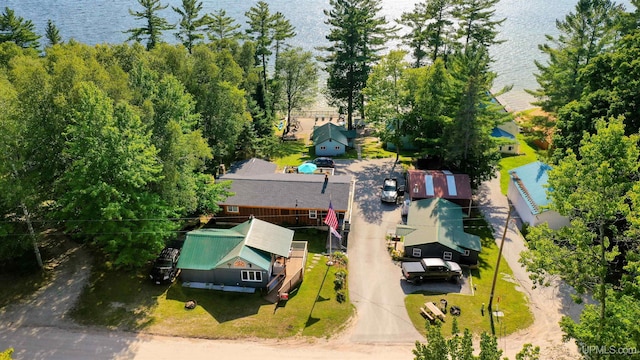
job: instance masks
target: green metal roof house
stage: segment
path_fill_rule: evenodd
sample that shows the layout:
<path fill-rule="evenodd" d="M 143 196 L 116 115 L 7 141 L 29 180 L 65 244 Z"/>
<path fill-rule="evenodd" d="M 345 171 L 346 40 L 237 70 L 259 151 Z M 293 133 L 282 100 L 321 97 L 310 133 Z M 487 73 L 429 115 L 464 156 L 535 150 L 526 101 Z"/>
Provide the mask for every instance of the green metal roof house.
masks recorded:
<path fill-rule="evenodd" d="M 431 198 L 410 202 L 406 225 L 397 225 L 396 230 L 396 235 L 404 237 L 404 245 L 405 257 L 424 258 L 435 257 L 453 261 L 470 266 L 476 266 L 478 261 L 478 255 L 481 250 L 481 242 L 478 236 L 470 234 L 464 232 L 463 223 L 463 212 L 460 206 L 442 198 Z"/>
<path fill-rule="evenodd" d="M 355 131 L 348 131 L 343 126 L 339 126 L 329 122 L 320 126 L 314 128 L 312 138 L 315 149 L 315 154 L 318 156 L 335 156 L 345 153 L 346 149 L 352 145 L 352 140 L 356 135 Z"/>
<path fill-rule="evenodd" d="M 249 220 L 230 229 L 201 229 L 188 232 L 178 263 L 184 286 L 202 288 L 248 292 L 254 292 L 256 288 L 266 288 L 271 279 L 277 275 L 283 270 L 286 259 L 290 257 L 291 248 L 293 241 L 294 231 L 255 218 Z"/>

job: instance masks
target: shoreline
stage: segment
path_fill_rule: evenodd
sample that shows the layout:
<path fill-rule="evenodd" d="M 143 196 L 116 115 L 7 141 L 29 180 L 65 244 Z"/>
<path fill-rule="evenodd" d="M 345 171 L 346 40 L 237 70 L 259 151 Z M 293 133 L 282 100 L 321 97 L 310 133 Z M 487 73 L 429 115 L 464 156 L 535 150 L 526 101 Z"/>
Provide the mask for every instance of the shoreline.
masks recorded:
<path fill-rule="evenodd" d="M 532 105 L 531 102 L 536 101 L 534 97 L 523 90 L 513 90 L 501 95 L 496 96 L 496 100 L 510 113 L 516 113 L 527 110 L 538 108 L 538 106 Z M 319 94 L 315 102 L 299 111 L 294 111 L 294 113 L 316 113 L 321 115 L 324 113 L 328 116 L 334 114 L 338 114 L 338 109 L 328 105 L 322 94 Z"/>

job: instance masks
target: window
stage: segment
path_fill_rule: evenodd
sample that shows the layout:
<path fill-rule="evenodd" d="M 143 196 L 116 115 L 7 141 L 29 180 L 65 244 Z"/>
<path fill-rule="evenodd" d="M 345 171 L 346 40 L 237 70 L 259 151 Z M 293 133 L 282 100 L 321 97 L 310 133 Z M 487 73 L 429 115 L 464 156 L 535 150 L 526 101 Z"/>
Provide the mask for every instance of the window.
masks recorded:
<path fill-rule="evenodd" d="M 339 146 L 335 146 L 335 150 L 341 150 L 341 147 Z"/>
<path fill-rule="evenodd" d="M 244 270 L 242 271 L 241 272 L 241 276 L 243 281 L 254 282 L 262 282 L 262 272 L 260 271 L 254 271 Z"/>
<path fill-rule="evenodd" d="M 239 211 L 239 210 L 238 206 L 237 206 L 230 205 L 226 207 L 227 211 L 227 212 L 232 213 L 238 213 Z"/>
<path fill-rule="evenodd" d="M 317 210 L 309 210 L 309 218 L 312 219 L 317 219 Z"/>
<path fill-rule="evenodd" d="M 326 150 L 326 146 L 320 146 L 321 151 L 322 150 Z"/>
<path fill-rule="evenodd" d="M 419 248 L 413 248 L 412 251 L 412 256 L 415 257 L 421 257 L 421 249 Z"/>
<path fill-rule="evenodd" d="M 509 146 L 508 149 L 510 151 L 512 151 L 513 147 L 511 146 Z"/>
<path fill-rule="evenodd" d="M 470 251 L 467 249 L 465 249 L 463 255 L 464 256 L 468 256 L 470 255 Z"/>
<path fill-rule="evenodd" d="M 446 260 L 452 260 L 452 252 L 448 252 L 446 251 L 444 252 L 443 253 L 443 259 Z"/>

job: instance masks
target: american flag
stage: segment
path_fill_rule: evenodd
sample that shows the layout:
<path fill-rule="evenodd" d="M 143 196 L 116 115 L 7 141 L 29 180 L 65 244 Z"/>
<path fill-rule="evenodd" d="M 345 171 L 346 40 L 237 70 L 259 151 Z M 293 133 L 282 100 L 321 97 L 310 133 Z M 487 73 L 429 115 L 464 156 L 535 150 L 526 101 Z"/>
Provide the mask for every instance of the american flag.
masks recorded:
<path fill-rule="evenodd" d="M 327 226 L 329 226 L 331 233 L 335 235 L 337 238 L 341 238 L 340 234 L 336 230 L 338 226 L 338 220 L 335 212 L 332 206 L 331 202 L 330 202 L 328 211 L 326 216 L 324 222 Z"/>

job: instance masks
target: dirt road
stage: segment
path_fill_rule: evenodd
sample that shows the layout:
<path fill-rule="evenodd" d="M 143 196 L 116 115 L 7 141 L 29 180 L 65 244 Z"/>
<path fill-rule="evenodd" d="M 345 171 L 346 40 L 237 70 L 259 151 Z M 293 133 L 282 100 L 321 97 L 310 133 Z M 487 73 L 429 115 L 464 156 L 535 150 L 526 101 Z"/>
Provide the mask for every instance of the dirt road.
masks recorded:
<path fill-rule="evenodd" d="M 518 262 L 520 254 L 525 248 L 524 241 L 518 231 L 514 221 L 510 221 L 507 231 L 502 255 L 511 268 L 521 291 L 525 293 L 529 299 L 530 309 L 534 316 L 534 324 L 528 328 L 498 339 L 499 346 L 510 359 L 514 359 L 516 353 L 520 351 L 524 344 L 531 343 L 541 347 L 541 359 L 573 359 L 578 357 L 577 346 L 572 343 L 562 343 L 563 334 L 558 323 L 564 315 L 577 319 L 582 310 L 582 306 L 575 304 L 570 296 L 572 290 L 566 285 L 559 283 L 547 288 L 538 287 L 534 289 L 527 272 Z M 498 177 L 484 183 L 479 190 L 477 201 L 486 219 L 493 228 L 498 246 L 503 235 L 509 207 L 507 199 L 500 191 L 500 179 L 498 173 Z M 517 216 L 514 211 L 511 216 Z"/>

